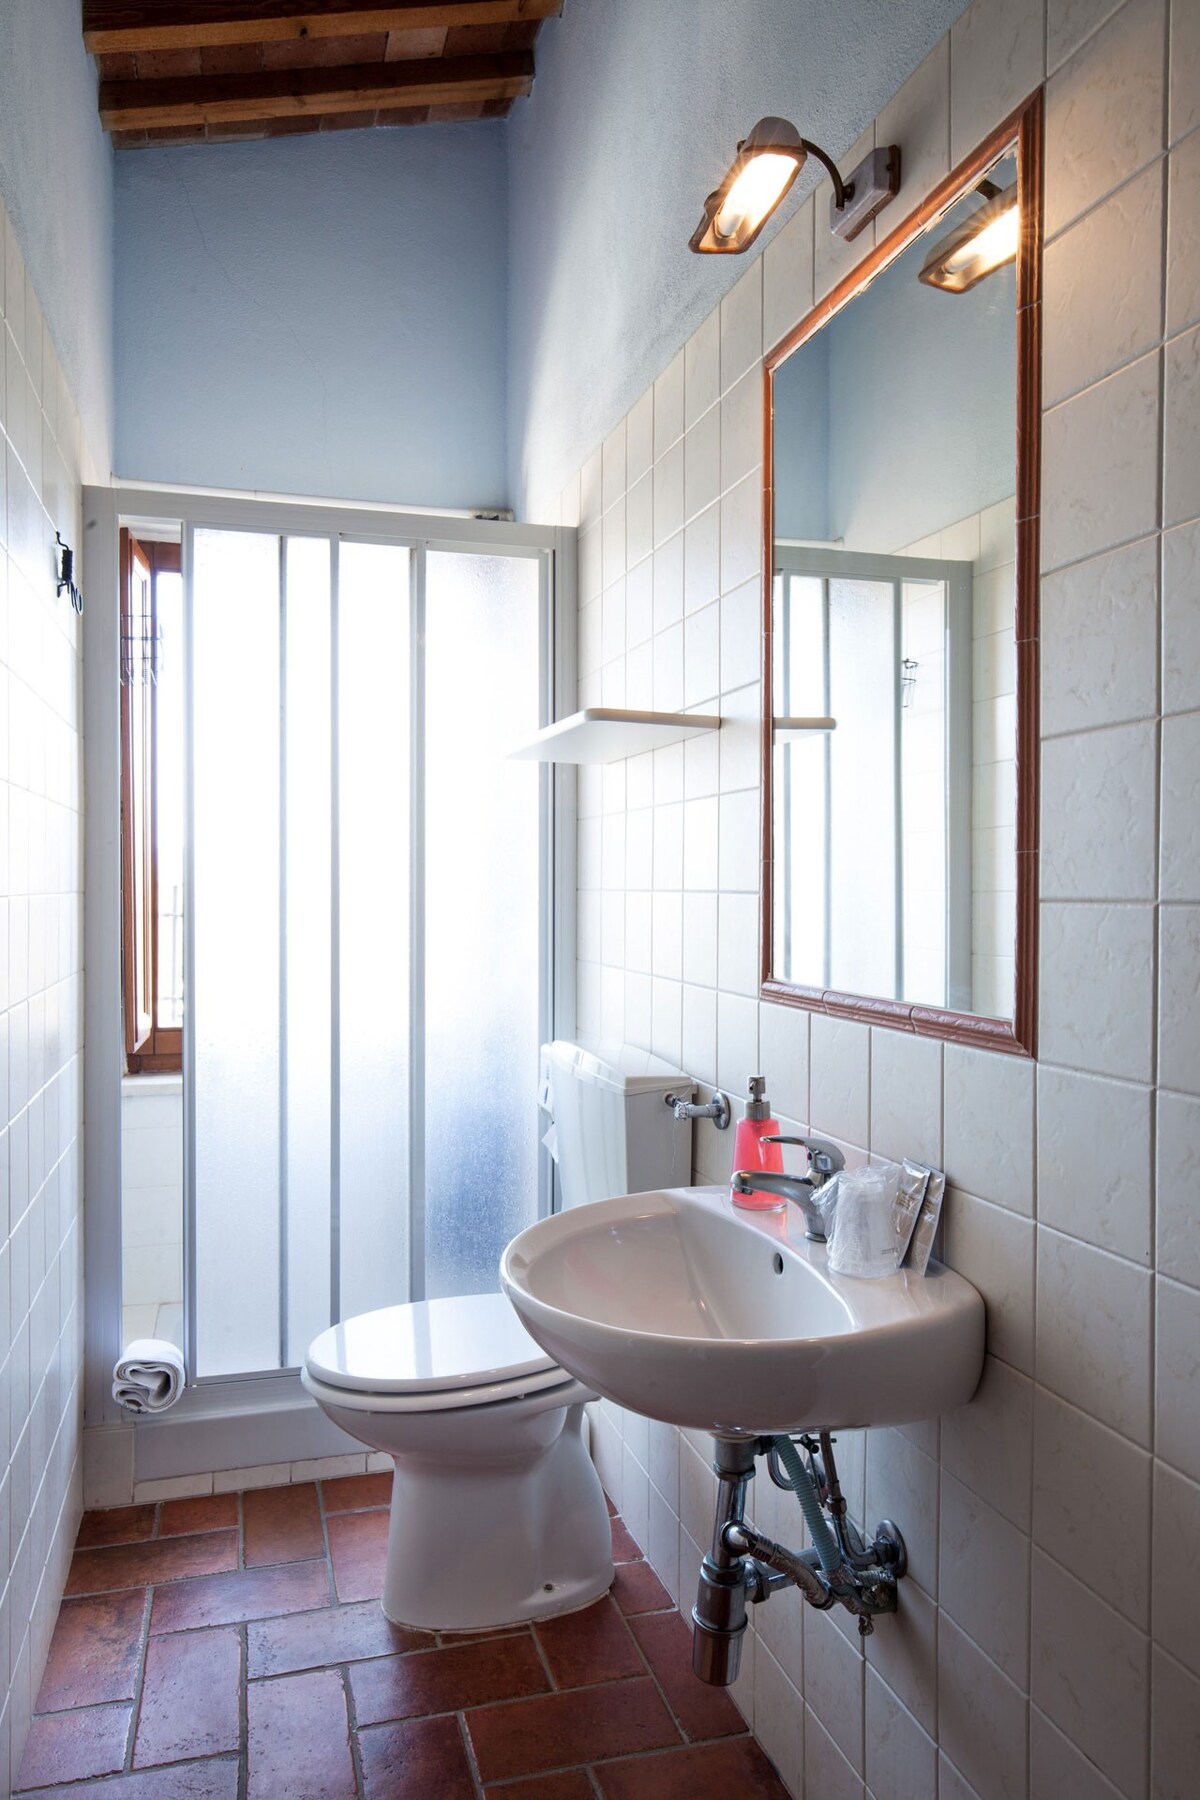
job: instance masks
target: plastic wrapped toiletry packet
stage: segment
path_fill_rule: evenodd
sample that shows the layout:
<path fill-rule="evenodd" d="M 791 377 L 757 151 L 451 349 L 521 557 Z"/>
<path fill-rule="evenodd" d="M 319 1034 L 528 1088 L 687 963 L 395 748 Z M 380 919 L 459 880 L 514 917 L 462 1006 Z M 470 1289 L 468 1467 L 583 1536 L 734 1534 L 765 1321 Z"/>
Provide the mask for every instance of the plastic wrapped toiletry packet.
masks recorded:
<path fill-rule="evenodd" d="M 931 1171 L 925 1195 L 909 1247 L 905 1265 L 919 1275 L 925 1274 L 931 1255 L 940 1217 L 945 1186 L 945 1174 L 939 1171 Z"/>
<path fill-rule="evenodd" d="M 894 1209 L 902 1172 L 899 1164 L 885 1163 L 839 1173 L 838 1194 L 828 1255 L 828 1267 L 832 1272 L 864 1279 L 878 1279 L 897 1272 L 898 1262 L 894 1220 Z"/>
<path fill-rule="evenodd" d="M 897 1266 L 903 1263 L 926 1194 L 931 1172 L 927 1167 L 905 1159 L 901 1166 L 901 1176 L 894 1211 L 894 1219 L 897 1253 Z"/>

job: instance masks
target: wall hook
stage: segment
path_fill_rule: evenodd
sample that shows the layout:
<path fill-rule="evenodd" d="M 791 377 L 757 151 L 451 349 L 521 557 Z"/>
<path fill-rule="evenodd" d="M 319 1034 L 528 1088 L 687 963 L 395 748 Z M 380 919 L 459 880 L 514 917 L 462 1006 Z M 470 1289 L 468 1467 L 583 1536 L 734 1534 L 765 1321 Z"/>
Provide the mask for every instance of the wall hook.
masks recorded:
<path fill-rule="evenodd" d="M 59 550 L 59 566 L 56 589 L 57 596 L 61 596 L 65 590 L 68 594 L 73 608 L 77 615 L 82 615 L 84 602 L 82 594 L 73 581 L 74 563 L 74 553 L 56 530 L 56 540 Z"/>

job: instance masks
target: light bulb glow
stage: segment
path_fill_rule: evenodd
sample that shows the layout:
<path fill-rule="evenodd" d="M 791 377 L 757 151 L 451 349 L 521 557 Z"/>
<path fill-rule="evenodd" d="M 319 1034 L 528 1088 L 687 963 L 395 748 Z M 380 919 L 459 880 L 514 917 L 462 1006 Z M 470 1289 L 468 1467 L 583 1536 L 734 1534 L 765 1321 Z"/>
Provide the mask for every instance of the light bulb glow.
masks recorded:
<path fill-rule="evenodd" d="M 797 172 L 798 164 L 795 156 L 771 152 L 762 152 L 751 157 L 736 177 L 714 221 L 714 231 L 719 238 L 729 240 L 757 227 L 777 203 Z"/>
<path fill-rule="evenodd" d="M 1019 209 L 1015 203 L 957 249 L 944 263 L 947 274 L 959 274 L 974 266 L 981 275 L 1012 259 L 1017 253 L 1019 229 Z"/>

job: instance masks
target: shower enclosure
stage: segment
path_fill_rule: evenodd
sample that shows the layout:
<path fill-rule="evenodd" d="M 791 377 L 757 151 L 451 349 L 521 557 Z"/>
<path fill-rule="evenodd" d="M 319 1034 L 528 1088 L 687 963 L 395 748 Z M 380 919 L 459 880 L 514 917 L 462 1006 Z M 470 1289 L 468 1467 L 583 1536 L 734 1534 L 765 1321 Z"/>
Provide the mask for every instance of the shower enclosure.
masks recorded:
<path fill-rule="evenodd" d="M 569 775 L 505 755 L 574 700 L 566 685 L 572 657 L 574 533 L 471 520 L 99 491 L 87 497 L 109 533 L 126 521 L 147 537 L 174 520 L 183 553 L 185 654 L 184 1135 L 185 1345 L 193 1406 L 213 1406 L 245 1377 L 288 1378 L 317 1332 L 353 1313 L 414 1298 L 492 1290 L 504 1242 L 550 1206 L 553 1167 L 538 1138 L 537 1046 L 572 1023 L 553 995 L 554 941 L 570 876 L 554 853 L 573 800 Z M 117 1344 L 111 1308 L 92 1332 L 91 1406 L 108 1416 L 102 1385 Z M 88 1067 L 88 1083 L 114 1092 L 120 1070 Z M 89 1017 L 110 1014 L 112 997 L 89 983 Z M 112 1291 L 111 1267 L 95 1291 Z"/>

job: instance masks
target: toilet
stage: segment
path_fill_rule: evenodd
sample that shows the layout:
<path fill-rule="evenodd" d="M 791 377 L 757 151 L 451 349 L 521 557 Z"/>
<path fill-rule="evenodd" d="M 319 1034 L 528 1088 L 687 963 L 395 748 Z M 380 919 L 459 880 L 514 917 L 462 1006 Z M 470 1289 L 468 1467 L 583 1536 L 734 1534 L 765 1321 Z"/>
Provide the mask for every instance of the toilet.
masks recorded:
<path fill-rule="evenodd" d="M 555 1364 L 530 1337 L 503 1294 L 490 1293 L 403 1304 L 352 1317 L 318 1335 L 309 1349 L 301 1381 L 328 1417 L 352 1437 L 390 1455 L 395 1464 L 382 1610 L 396 1624 L 435 1630 L 475 1630 L 523 1622 L 584 1608 L 612 1584 L 611 1535 L 605 1498 L 589 1452 L 585 1406 L 597 1396 Z M 557 1040 L 543 1048 L 540 1099 L 550 1118 L 564 1208 L 624 1193 L 691 1182 L 691 1125 L 664 1103 L 667 1094 L 691 1095 L 692 1082 L 669 1064 L 631 1046 Z"/>

